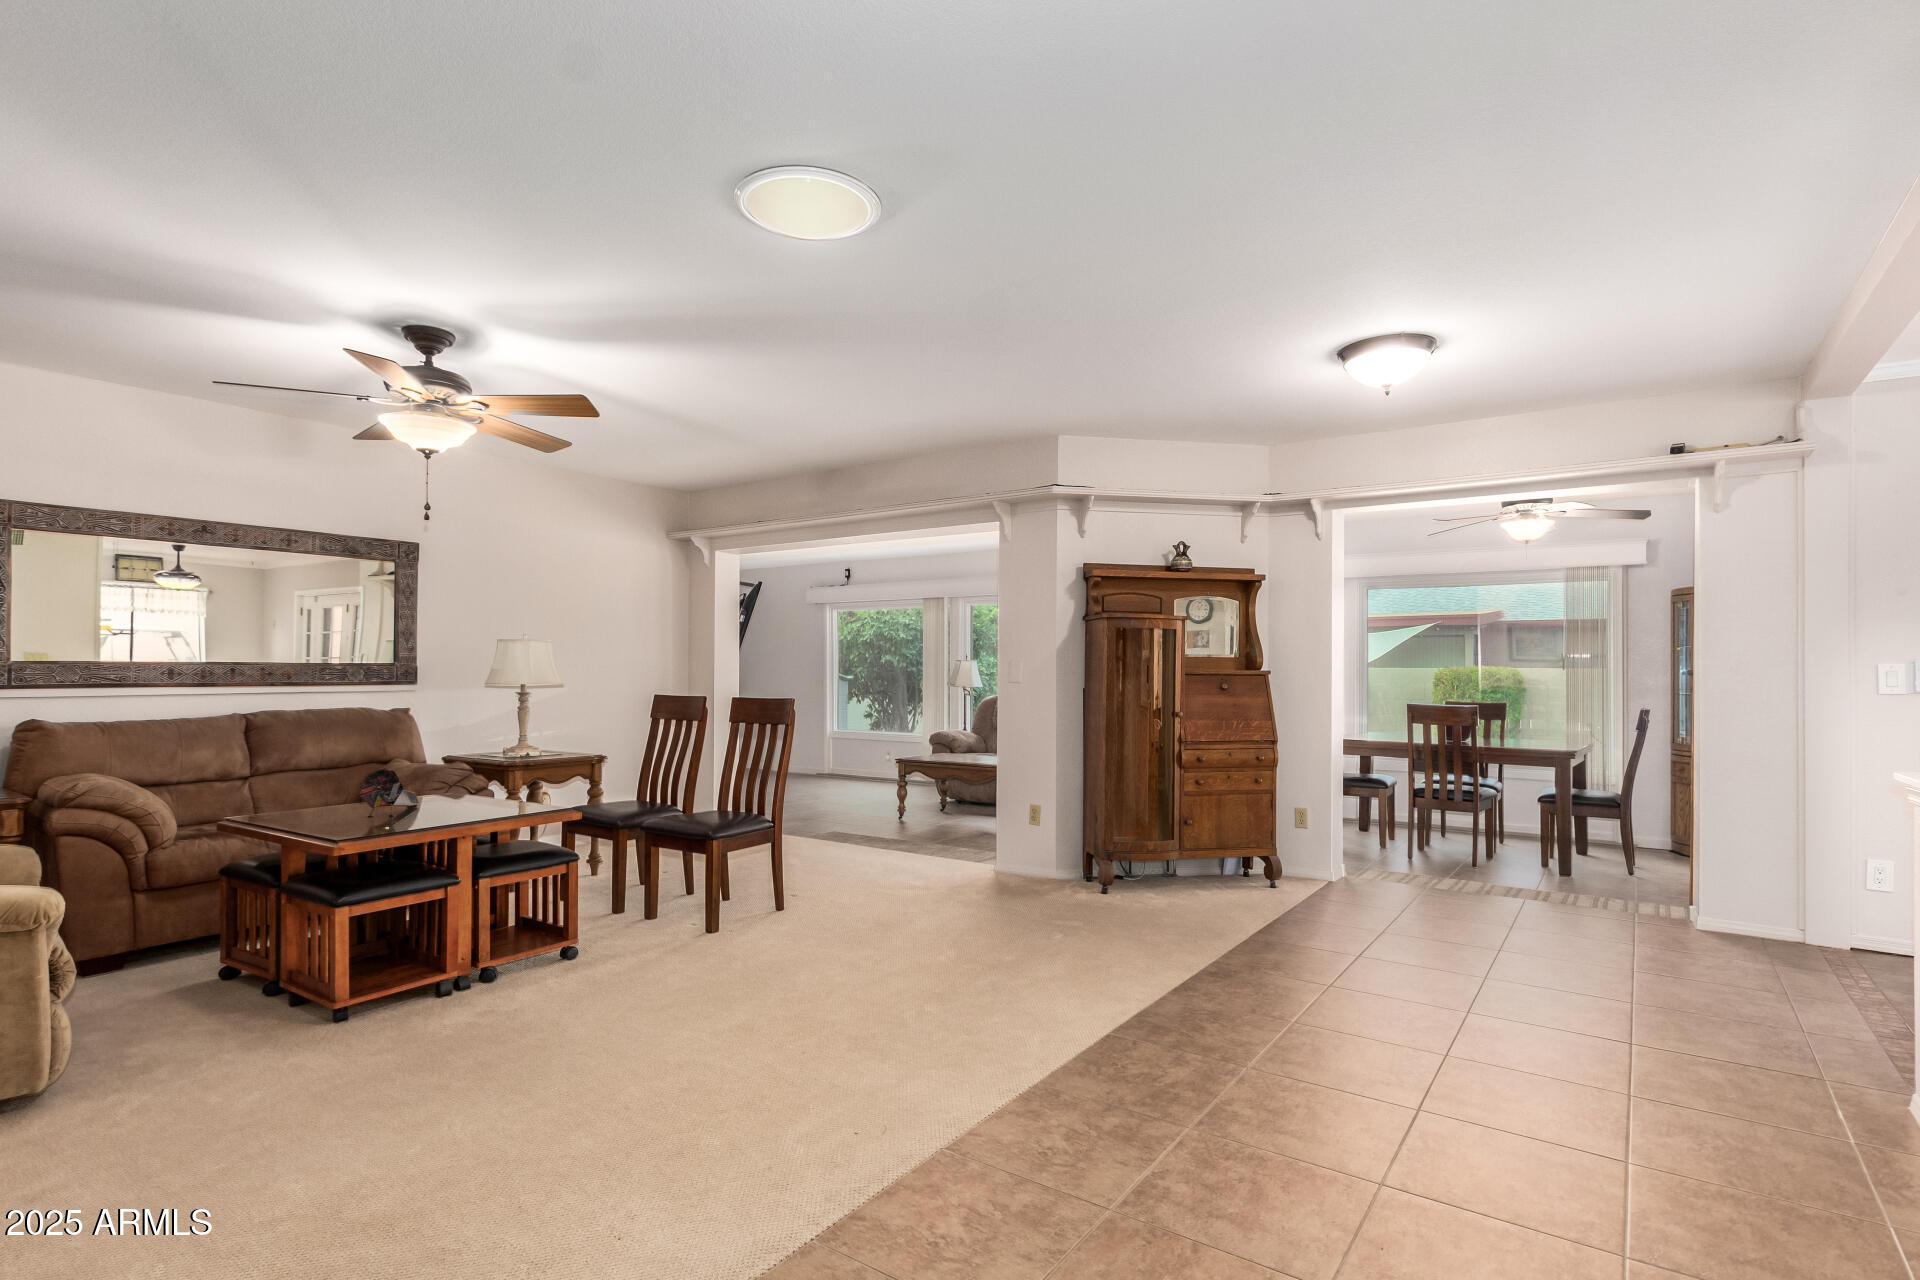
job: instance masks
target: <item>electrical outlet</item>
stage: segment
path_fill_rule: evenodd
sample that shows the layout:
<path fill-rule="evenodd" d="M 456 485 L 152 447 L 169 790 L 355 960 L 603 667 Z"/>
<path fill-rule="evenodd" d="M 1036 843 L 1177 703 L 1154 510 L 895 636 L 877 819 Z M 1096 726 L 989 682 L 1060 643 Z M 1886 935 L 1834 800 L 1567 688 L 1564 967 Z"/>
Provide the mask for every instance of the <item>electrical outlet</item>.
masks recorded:
<path fill-rule="evenodd" d="M 1893 892 L 1893 864 L 1890 860 L 1874 859 L 1866 862 L 1866 888 L 1871 891 L 1882 892 Z"/>
<path fill-rule="evenodd" d="M 1028 825 L 1036 827 L 1040 826 L 1042 818 L 1042 809 L 1040 804 L 1031 804 L 1028 808 Z"/>
<path fill-rule="evenodd" d="M 1294 826 L 1298 829 L 1307 829 L 1309 825 L 1308 809 L 1304 807 L 1295 807 L 1294 812 Z"/>

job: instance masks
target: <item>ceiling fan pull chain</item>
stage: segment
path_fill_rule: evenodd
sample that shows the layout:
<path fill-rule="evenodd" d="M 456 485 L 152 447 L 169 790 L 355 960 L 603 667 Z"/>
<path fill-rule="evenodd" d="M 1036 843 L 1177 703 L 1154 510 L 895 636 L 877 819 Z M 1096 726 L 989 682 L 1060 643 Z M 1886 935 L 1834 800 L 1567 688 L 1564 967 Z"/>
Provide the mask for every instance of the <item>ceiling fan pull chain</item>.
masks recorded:
<path fill-rule="evenodd" d="M 423 489 L 423 522 L 431 522 L 431 463 L 435 450 L 420 450 L 425 463 Z"/>

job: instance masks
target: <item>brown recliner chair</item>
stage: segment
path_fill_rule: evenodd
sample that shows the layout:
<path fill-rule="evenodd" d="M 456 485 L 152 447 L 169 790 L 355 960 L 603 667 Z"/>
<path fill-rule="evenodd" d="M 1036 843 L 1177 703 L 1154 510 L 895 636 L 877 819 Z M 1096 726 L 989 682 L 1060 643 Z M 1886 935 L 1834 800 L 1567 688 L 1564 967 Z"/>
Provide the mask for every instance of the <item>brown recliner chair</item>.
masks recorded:
<path fill-rule="evenodd" d="M 975 710 L 971 732 L 955 730 L 938 731 L 930 736 L 931 753 L 997 753 L 997 694 L 982 700 Z M 954 780 L 946 784 L 945 792 L 950 799 L 987 805 L 996 804 L 996 784 L 992 782 L 969 782 Z"/>
<path fill-rule="evenodd" d="M 219 933 L 219 869 L 227 863 L 272 852 L 267 846 L 215 830 L 222 818 L 354 802 L 368 772 L 391 767 L 415 794 L 478 794 L 488 790 L 485 781 L 465 768 L 423 764 L 424 750 L 417 725 L 406 709 L 326 708 L 180 719 L 79 723 L 27 720 L 14 729 L 4 788 L 33 797 L 27 834 L 44 862 L 43 881 L 67 899 L 65 939 L 76 959 L 94 969 L 127 952 Z"/>
<path fill-rule="evenodd" d="M 0 844 L 0 1100 L 41 1093 L 59 1077 L 67 1063 L 71 1041 L 70 1023 L 63 1005 L 75 984 L 76 964 L 59 937 L 65 902 L 59 893 L 39 886 L 40 863 L 30 848 Z"/>

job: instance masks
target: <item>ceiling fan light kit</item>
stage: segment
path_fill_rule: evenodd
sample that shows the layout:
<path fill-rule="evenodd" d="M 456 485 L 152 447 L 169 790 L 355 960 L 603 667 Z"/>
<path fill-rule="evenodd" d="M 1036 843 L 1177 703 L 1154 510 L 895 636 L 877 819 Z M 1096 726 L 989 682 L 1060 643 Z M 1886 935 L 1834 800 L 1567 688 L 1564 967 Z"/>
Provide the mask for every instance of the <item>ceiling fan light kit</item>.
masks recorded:
<path fill-rule="evenodd" d="M 1437 349 L 1437 339 L 1427 334 L 1402 332 L 1365 338 L 1345 345 L 1335 355 L 1350 376 L 1363 385 L 1377 388 L 1390 395 L 1392 388 L 1403 383 L 1419 373 Z"/>
<path fill-rule="evenodd" d="M 1650 517 L 1651 511 L 1643 509 L 1600 508 L 1584 501 L 1546 498 L 1502 501 L 1500 511 L 1494 514 L 1447 517 L 1437 517 L 1436 521 L 1448 526 L 1427 535 L 1434 536 L 1481 524 L 1493 523 L 1517 543 L 1530 544 L 1545 536 L 1562 519 L 1643 520 Z"/>
<path fill-rule="evenodd" d="M 171 544 L 176 554 L 176 563 L 172 568 L 159 571 L 154 574 L 152 580 L 154 585 L 171 590 L 191 590 L 199 588 L 204 582 L 199 575 L 184 569 L 182 562 L 185 544 Z"/>
<path fill-rule="evenodd" d="M 475 395 L 467 378 L 435 364 L 435 358 L 456 343 L 454 332 L 431 324 L 401 325 L 401 336 L 421 354 L 421 364 L 405 366 L 381 356 L 346 349 L 346 355 L 383 380 L 386 390 L 382 396 L 216 380 L 215 384 L 345 397 L 386 407 L 375 424 L 354 435 L 356 440 L 399 441 L 420 453 L 429 465 L 434 455 L 461 446 L 479 432 L 544 452 L 558 452 L 571 443 L 500 415 L 507 413 L 590 418 L 600 416 L 588 397 L 576 394 L 491 396 Z M 431 520 L 430 500 L 423 509 L 425 519 Z"/>

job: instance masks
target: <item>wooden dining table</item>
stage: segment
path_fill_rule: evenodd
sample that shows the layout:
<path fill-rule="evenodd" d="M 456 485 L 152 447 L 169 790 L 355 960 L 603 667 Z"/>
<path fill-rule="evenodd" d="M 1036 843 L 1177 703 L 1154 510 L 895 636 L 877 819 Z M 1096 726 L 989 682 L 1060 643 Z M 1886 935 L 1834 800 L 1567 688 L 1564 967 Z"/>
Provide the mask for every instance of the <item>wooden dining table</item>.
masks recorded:
<path fill-rule="evenodd" d="M 1557 871 L 1561 875 L 1571 875 L 1574 840 L 1572 790 L 1585 787 L 1591 744 L 1550 747 L 1486 744 L 1474 748 L 1484 766 L 1507 765 L 1552 768 L 1554 778 L 1556 843 L 1558 851 Z M 1372 772 L 1375 758 L 1409 760 L 1410 744 L 1406 738 L 1362 736 L 1344 739 L 1343 754 L 1358 758 L 1360 773 Z M 1360 799 L 1359 823 L 1363 831 L 1368 825 L 1369 800 Z"/>

